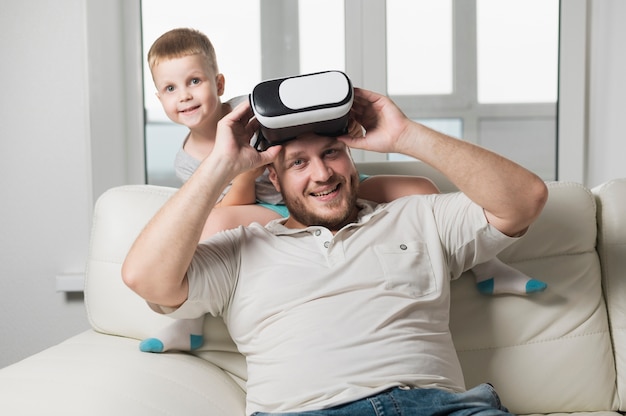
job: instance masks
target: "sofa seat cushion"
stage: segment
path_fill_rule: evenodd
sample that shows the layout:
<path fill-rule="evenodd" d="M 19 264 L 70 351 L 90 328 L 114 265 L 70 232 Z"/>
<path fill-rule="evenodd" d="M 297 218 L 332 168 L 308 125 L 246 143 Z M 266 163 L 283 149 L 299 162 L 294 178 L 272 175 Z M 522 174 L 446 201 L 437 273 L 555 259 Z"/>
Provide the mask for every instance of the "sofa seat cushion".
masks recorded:
<path fill-rule="evenodd" d="M 234 379 L 215 365 L 203 359 L 184 353 L 152 354 L 139 352 L 137 340 L 107 335 L 88 330 L 40 353 L 5 368 L 0 379 L 0 415 L 37 415 L 56 414 L 63 402 L 63 416 L 106 415 L 212 415 L 217 416 L 245 414 L 245 393 Z"/>

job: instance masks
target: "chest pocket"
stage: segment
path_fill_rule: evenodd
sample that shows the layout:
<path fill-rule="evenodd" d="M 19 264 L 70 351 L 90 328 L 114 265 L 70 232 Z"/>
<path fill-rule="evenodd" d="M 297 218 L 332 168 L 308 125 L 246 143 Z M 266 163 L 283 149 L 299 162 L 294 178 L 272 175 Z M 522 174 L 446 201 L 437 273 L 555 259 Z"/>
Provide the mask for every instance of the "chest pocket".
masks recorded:
<path fill-rule="evenodd" d="M 437 285 L 431 261 L 425 244 L 413 241 L 414 242 L 407 242 L 387 243 L 383 245 L 378 245 L 374 247 L 376 254 L 385 274 L 386 285 L 387 289 L 405 291 L 410 295 L 417 298 L 425 296 L 437 291 Z"/>

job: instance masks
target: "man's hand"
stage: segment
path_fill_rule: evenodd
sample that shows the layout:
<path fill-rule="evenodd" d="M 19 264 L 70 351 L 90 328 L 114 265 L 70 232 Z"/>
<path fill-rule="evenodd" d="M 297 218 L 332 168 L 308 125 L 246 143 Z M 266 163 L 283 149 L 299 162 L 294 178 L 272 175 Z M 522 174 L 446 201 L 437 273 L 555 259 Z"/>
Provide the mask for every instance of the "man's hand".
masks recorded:
<path fill-rule="evenodd" d="M 237 106 L 218 123 L 215 146 L 209 158 L 226 162 L 232 171 L 232 175 L 231 180 L 238 175 L 252 170 L 259 169 L 263 166 L 272 163 L 280 151 L 281 146 L 273 146 L 263 152 L 257 151 L 254 147 L 250 145 L 250 141 L 254 133 L 259 127 L 258 121 L 252 117 L 253 113 L 247 100 Z"/>
<path fill-rule="evenodd" d="M 413 124 L 397 106 L 388 97 L 358 88 L 354 88 L 354 100 L 351 112 L 353 117 L 366 129 L 365 137 L 354 137 L 350 135 L 340 136 L 340 140 L 350 147 L 384 153 L 403 153 L 404 143 L 405 138 L 410 138 L 412 133 L 406 131 L 411 129 Z"/>

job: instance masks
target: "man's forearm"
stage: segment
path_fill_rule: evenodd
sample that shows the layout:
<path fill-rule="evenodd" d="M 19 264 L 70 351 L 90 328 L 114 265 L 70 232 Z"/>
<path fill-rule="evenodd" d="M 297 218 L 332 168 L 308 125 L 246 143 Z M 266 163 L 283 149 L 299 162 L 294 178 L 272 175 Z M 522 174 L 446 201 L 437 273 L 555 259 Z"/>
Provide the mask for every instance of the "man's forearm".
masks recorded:
<path fill-rule="evenodd" d="M 232 174 L 223 159 L 208 157 L 182 188 L 171 197 L 142 231 L 131 248 L 123 264 L 122 275 L 125 283 L 147 301 L 161 305 L 174 307 L 183 303 L 186 299 L 188 291 L 186 272 L 196 248 L 204 225 L 210 212 L 225 186 L 230 182 Z"/>
<path fill-rule="evenodd" d="M 536 175 L 519 165 L 490 151 L 467 142 L 449 137 L 415 123 L 407 131 L 411 138 L 404 141 L 410 144 L 405 148 L 404 153 L 419 159 L 441 171 L 463 192 L 484 208 L 490 222 L 504 233 L 514 235 L 522 233 L 540 213 L 547 197 L 547 192 L 544 182 Z"/>

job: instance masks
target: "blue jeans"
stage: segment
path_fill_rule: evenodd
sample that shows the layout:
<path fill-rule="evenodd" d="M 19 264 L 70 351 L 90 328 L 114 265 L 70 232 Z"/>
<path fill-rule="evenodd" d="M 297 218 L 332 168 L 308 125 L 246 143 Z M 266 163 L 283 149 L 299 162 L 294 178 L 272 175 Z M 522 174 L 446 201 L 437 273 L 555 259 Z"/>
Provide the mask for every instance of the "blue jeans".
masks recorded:
<path fill-rule="evenodd" d="M 503 407 L 497 394 L 490 384 L 482 384 L 463 393 L 452 393 L 437 389 L 403 388 L 399 387 L 388 390 L 371 397 L 355 401 L 350 403 L 327 409 L 295 413 L 280 413 L 281 416 L 425 416 L 429 415 L 436 416 L 452 415 L 457 416 L 479 415 L 484 416 L 511 415 L 505 407 Z M 273 414 L 257 412 L 252 416 L 270 416 L 279 414 Z"/>

